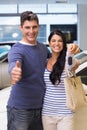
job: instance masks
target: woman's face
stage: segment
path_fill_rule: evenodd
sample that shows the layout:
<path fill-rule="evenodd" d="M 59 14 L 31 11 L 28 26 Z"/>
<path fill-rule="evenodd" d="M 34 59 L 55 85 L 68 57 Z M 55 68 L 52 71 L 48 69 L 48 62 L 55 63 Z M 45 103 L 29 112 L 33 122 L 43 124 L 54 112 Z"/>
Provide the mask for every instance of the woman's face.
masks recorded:
<path fill-rule="evenodd" d="M 50 49 L 51 47 L 52 52 L 60 54 L 59 53 L 62 51 L 63 47 L 63 41 L 61 37 L 62 36 L 60 36 L 56 34 L 54 34 L 51 39 L 49 43 Z"/>

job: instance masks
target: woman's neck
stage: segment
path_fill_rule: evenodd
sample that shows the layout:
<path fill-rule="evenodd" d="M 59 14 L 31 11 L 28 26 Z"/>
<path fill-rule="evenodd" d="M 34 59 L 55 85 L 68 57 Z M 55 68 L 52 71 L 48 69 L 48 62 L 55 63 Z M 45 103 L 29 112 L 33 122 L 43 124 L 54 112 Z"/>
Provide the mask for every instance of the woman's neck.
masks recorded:
<path fill-rule="evenodd" d="M 57 55 L 53 54 L 52 54 L 51 58 L 48 60 L 47 69 L 51 71 L 52 71 L 53 67 L 57 60 L 58 56 L 58 53 Z"/>
<path fill-rule="evenodd" d="M 52 54 L 51 58 L 54 63 L 55 63 L 59 55 L 58 53 L 52 53 Z"/>

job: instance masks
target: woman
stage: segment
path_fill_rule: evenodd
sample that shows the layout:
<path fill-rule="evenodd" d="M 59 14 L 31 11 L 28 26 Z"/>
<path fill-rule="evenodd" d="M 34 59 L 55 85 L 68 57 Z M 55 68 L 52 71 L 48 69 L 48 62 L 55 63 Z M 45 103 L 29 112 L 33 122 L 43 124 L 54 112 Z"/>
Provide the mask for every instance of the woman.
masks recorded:
<path fill-rule="evenodd" d="M 44 75 L 44 79 L 46 86 L 46 91 L 44 99 L 43 107 L 42 112 L 42 118 L 43 126 L 44 130 L 74 130 L 74 113 L 66 107 L 66 97 L 64 83 L 64 79 L 66 76 L 65 68 L 66 58 L 67 47 L 66 46 L 66 41 L 63 33 L 59 30 L 54 30 L 50 35 L 48 39 L 49 43 L 49 45 L 52 51 L 52 55 L 50 59 L 48 59 L 47 64 Z M 73 60 L 77 63 L 74 63 L 73 69 L 71 68 L 72 72 L 73 71 L 78 67 L 78 63 L 77 60 Z M 71 54 L 70 49 L 69 47 L 68 50 L 69 54 Z"/>

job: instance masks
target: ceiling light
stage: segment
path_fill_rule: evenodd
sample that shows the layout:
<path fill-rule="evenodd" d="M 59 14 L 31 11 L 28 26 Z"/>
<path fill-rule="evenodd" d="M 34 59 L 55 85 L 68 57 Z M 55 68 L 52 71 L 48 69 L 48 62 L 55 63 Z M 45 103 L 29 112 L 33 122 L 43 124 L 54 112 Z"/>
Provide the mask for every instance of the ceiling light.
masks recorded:
<path fill-rule="evenodd" d="M 59 3 L 68 3 L 68 1 L 66 0 L 57 0 L 54 2 Z"/>

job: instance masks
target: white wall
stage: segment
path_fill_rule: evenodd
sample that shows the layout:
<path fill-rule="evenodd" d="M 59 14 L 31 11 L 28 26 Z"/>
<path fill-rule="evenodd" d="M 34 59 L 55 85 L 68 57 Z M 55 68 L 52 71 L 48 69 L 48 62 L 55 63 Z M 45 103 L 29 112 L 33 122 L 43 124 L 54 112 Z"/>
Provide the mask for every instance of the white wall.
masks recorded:
<path fill-rule="evenodd" d="M 70 3 L 79 3 L 78 6 L 78 21 L 77 19 L 78 23 L 78 35 L 77 33 L 78 37 L 77 40 L 79 45 L 81 49 L 85 50 L 86 49 L 87 51 L 87 44 L 86 43 L 87 39 L 86 41 L 87 33 L 87 23 L 86 25 L 87 21 L 87 16 L 86 18 L 87 14 L 86 11 L 87 13 L 87 0 L 67 0 L 69 4 Z M 35 0 L 30 1 L 32 0 L 29 1 L 30 0 L 25 0 L 27 1 L 29 2 L 27 3 L 32 2 L 34 4 L 37 2 L 34 3 Z M 9 1 L 7 2 L 11 4 L 10 1 L 12 0 L 3 0 L 3 2 Z M 0 13 L 4 12 L 3 11 L 0 7 Z M 17 0 L 14 2 L 18 3 L 19 2 L 20 4 L 20 0 L 19 1 Z M 48 3 L 51 3 L 49 1 L 51 0 L 48 0 Z M 39 2 L 42 0 L 37 0 Z M 13 9 L 14 8 L 12 8 L 11 13 Z M 4 6 L 3 9 L 5 10 Z M 44 0 L 43 0 L 44 2 L 46 1 Z M 53 2 L 53 1 L 54 0 L 50 1 Z M 17 12 L 18 11 L 14 12 L 17 13 Z M 84 3 L 86 4 L 81 4 Z M 47 23 L 46 19 L 45 20 Z M 1 0 L 0 2 L 1 4 Z M 13 21 L 12 23 L 14 23 Z"/>
<path fill-rule="evenodd" d="M 78 7 L 78 40 L 80 48 L 84 50 L 87 50 L 87 4 L 79 4 Z"/>
<path fill-rule="evenodd" d="M 26 3 L 24 4 L 29 3 L 33 4 L 37 3 L 35 4 L 39 3 L 37 4 L 42 3 L 46 3 L 44 4 L 49 3 L 61 3 L 59 2 L 64 3 L 62 2 L 67 3 L 78 3 L 76 4 L 81 3 L 87 3 L 87 0 L 36 0 L 38 1 L 34 0 L 0 0 L 0 4 L 17 4 L 22 3 L 22 4 Z"/>

